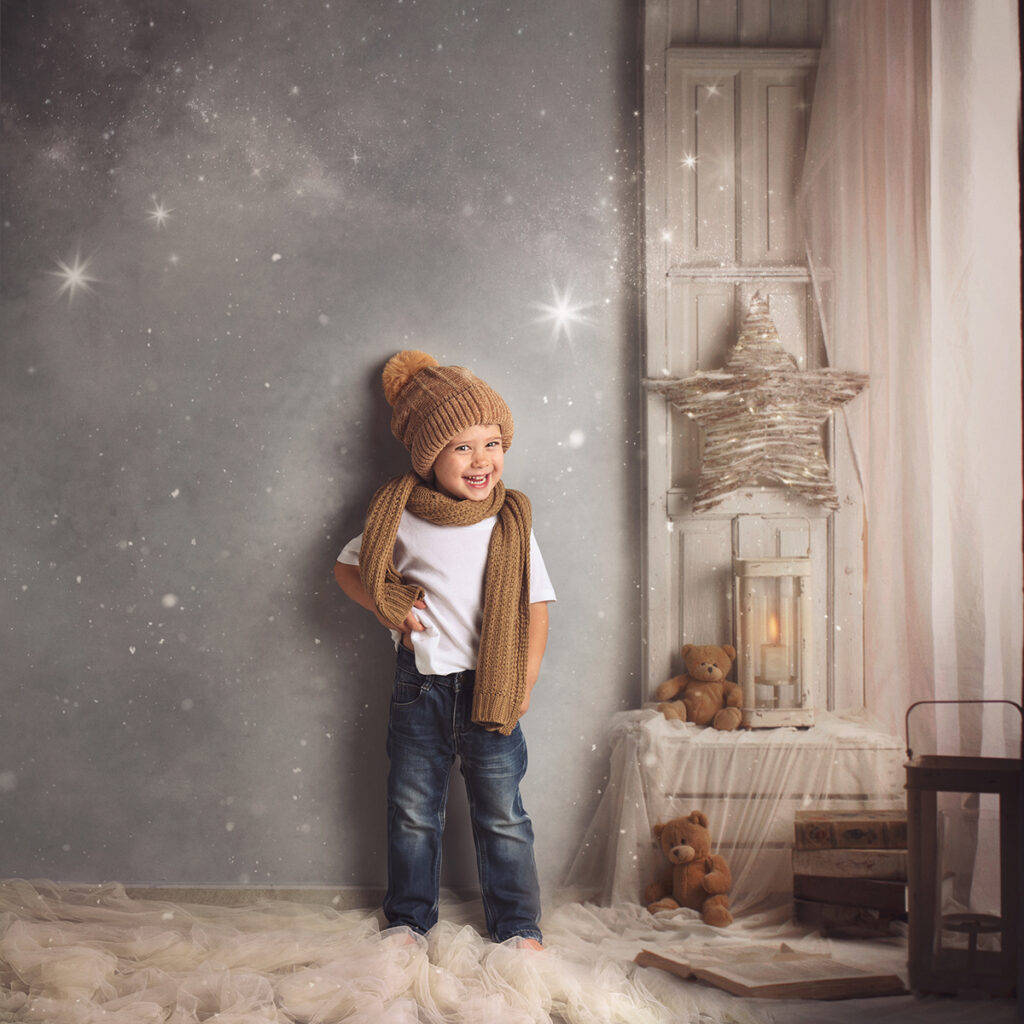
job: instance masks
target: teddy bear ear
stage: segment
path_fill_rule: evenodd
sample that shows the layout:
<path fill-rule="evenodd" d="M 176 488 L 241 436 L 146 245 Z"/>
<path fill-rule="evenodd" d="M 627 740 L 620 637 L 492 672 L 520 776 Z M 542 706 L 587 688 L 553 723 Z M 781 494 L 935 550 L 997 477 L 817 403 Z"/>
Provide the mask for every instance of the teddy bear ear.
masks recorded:
<path fill-rule="evenodd" d="M 660 839 L 663 832 L 666 826 L 662 823 L 655 824 L 653 829 L 653 833 L 656 838 Z"/>
<path fill-rule="evenodd" d="M 705 828 L 708 826 L 708 817 L 702 812 L 698 810 L 693 812 L 688 816 L 688 820 L 693 823 Z"/>
<path fill-rule="evenodd" d="M 694 649 L 694 644 L 684 644 L 681 650 L 681 653 L 684 658 L 688 656 L 689 652 Z"/>
<path fill-rule="evenodd" d="M 727 644 L 728 645 L 723 645 L 721 649 L 727 654 L 730 659 L 735 660 L 737 655 L 736 649 L 732 646 Z"/>

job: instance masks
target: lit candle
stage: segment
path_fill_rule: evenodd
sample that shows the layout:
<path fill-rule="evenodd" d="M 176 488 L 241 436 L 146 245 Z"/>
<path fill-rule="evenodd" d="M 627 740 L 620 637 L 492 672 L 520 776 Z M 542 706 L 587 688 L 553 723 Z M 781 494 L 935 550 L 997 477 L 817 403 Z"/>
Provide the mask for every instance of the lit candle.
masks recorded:
<path fill-rule="evenodd" d="M 777 682 L 789 679 L 789 653 L 787 645 L 778 642 L 778 621 L 775 615 L 770 615 L 768 633 L 771 641 L 760 646 L 761 665 L 761 676 L 763 680 Z"/>
<path fill-rule="evenodd" d="M 761 661 L 761 675 L 765 680 L 778 681 L 789 679 L 789 656 L 788 647 L 784 644 L 762 644 L 760 649 Z"/>

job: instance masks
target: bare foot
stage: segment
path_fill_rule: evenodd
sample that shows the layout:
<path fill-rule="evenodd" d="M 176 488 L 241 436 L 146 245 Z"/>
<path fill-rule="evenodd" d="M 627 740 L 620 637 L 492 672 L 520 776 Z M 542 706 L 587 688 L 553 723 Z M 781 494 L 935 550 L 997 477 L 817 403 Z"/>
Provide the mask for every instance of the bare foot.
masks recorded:
<path fill-rule="evenodd" d="M 519 947 L 536 951 L 543 951 L 544 948 L 541 942 L 533 938 L 521 938 L 518 943 Z"/>

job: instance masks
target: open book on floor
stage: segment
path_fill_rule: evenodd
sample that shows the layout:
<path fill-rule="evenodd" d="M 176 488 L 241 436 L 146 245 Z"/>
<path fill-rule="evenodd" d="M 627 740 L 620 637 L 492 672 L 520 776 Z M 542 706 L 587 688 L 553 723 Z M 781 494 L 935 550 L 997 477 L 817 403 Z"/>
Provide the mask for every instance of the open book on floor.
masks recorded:
<path fill-rule="evenodd" d="M 696 978 L 743 998 L 812 999 L 824 1000 L 899 995 L 907 991 L 901 979 L 896 974 L 876 973 L 836 961 L 826 954 L 801 953 L 783 944 L 779 946 L 732 946 L 706 947 L 704 951 L 672 958 L 643 949 L 634 960 L 639 966 L 659 968 L 685 978 Z"/>

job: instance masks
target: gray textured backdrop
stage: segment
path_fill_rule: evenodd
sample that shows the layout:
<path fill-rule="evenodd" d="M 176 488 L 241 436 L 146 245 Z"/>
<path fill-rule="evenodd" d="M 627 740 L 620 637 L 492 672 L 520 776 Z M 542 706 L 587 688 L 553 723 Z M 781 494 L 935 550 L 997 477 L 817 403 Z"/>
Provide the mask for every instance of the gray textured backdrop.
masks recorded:
<path fill-rule="evenodd" d="M 639 700 L 639 530 L 636 5 L 618 0 L 232 2 L 228 0 L 26 0 L 3 3 L 5 154 L 2 371 L 4 493 L 0 742 L 0 876 L 139 883 L 382 885 L 386 709 L 392 659 L 386 634 L 335 587 L 330 570 L 339 547 L 357 531 L 371 490 L 407 466 L 378 387 L 380 367 L 393 350 L 414 346 L 471 367 L 505 394 L 518 423 L 505 479 L 532 495 L 538 536 L 558 592 L 546 665 L 525 726 L 532 754 L 524 797 L 536 823 L 541 872 L 548 887 L 561 881 L 606 777 L 608 715 Z M 461 788 L 457 785 L 445 882 L 463 886 L 476 880 Z"/>

